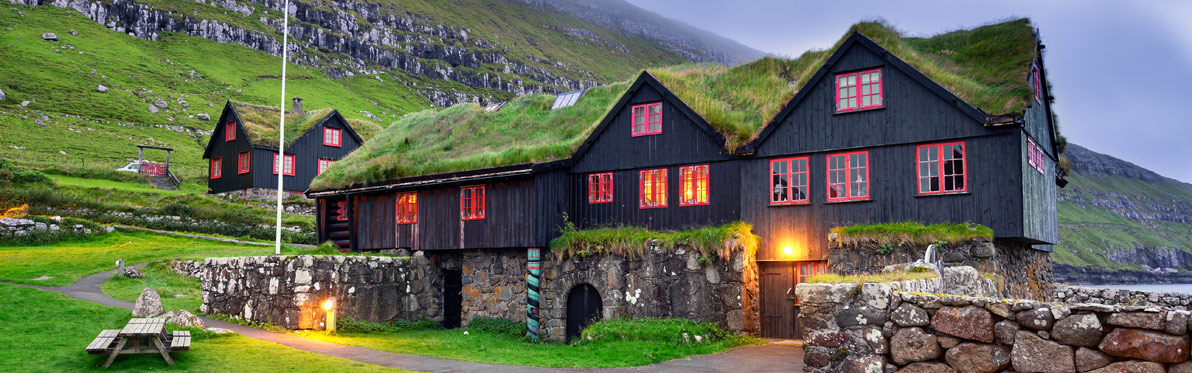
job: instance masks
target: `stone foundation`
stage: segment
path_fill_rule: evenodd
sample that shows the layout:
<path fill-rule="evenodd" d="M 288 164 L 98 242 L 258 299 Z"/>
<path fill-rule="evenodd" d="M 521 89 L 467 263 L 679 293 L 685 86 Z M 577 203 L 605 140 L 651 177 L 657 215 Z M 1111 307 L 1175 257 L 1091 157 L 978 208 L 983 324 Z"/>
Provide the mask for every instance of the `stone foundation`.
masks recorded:
<path fill-rule="evenodd" d="M 923 293 L 921 289 L 909 289 L 905 283 L 877 284 L 799 284 L 795 294 L 803 301 L 799 319 L 805 329 L 805 372 L 989 372 L 1009 370 L 1021 372 L 1192 372 L 1188 332 L 1192 327 L 1189 312 L 1155 307 L 1110 305 L 1083 303 L 1065 304 Z"/>
<path fill-rule="evenodd" d="M 700 253 L 679 248 L 661 248 L 655 247 L 640 257 L 631 259 L 620 256 L 604 255 L 558 259 L 556 254 L 544 252 L 542 261 L 541 320 L 543 338 L 561 340 L 566 337 L 567 298 L 572 289 L 581 284 L 589 284 L 597 290 L 602 301 L 602 316 L 604 320 L 619 318 L 684 318 L 702 322 L 713 322 L 730 331 L 757 336 L 760 325 L 757 315 L 757 267 L 753 254 L 737 250 L 727 259 L 700 264 Z"/>
<path fill-rule="evenodd" d="M 211 258 L 204 261 L 200 275 L 203 301 L 200 312 L 233 316 L 249 321 L 270 324 L 290 329 L 322 329 L 325 316 L 321 303 L 330 298 L 335 299 L 338 317 L 364 321 L 415 320 L 422 318 L 442 320 L 442 278 L 437 268 L 421 257 L 302 256 L 265 256 L 261 257 Z"/>
<path fill-rule="evenodd" d="M 258 201 L 275 203 L 277 199 L 277 189 L 273 188 L 247 188 L 243 189 L 218 193 L 214 193 L 214 195 L 230 199 L 237 199 Z M 312 201 L 299 191 L 288 191 L 286 197 L 298 196 L 304 201 Z"/>
<path fill-rule="evenodd" d="M 951 245 L 937 245 L 937 249 L 945 266 L 970 266 L 984 273 L 992 274 L 1002 294 L 1008 297 L 1047 301 L 1054 293 L 1054 275 L 1048 253 L 1033 249 L 1028 245 L 1006 240 L 994 240 L 978 239 Z M 841 245 L 833 243 L 830 248 L 828 273 L 847 275 L 880 273 L 884 267 L 895 264 L 912 262 L 923 259 L 926 247 L 901 246 L 883 247 L 879 244 Z"/>
<path fill-rule="evenodd" d="M 432 253 L 428 255 L 432 265 L 442 269 L 462 270 L 462 308 L 461 323 L 465 328 L 470 320 L 476 318 L 499 318 L 517 322 L 524 322 L 526 317 L 526 249 L 487 249 L 483 250 L 449 251 L 441 253 Z"/>

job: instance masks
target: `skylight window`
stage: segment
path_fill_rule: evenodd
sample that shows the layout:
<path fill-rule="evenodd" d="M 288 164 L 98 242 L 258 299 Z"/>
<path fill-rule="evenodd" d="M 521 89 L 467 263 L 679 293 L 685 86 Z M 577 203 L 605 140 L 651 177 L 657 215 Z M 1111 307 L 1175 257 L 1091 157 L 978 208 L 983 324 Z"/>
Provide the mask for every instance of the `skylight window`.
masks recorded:
<path fill-rule="evenodd" d="M 557 95 L 556 98 L 551 107 L 551 110 L 573 106 L 583 94 L 586 91 L 581 89 L 576 91 L 564 93 Z"/>

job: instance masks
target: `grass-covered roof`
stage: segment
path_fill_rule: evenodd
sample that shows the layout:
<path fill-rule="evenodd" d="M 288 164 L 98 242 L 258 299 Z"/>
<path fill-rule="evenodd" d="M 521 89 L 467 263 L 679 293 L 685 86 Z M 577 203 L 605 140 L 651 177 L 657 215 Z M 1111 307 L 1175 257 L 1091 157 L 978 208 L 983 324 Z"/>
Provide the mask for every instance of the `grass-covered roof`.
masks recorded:
<path fill-rule="evenodd" d="M 243 127 L 254 145 L 278 147 L 279 123 L 279 111 L 277 107 L 262 106 L 233 101 L 232 104 L 239 115 Z M 285 138 L 288 146 L 300 136 L 333 112 L 331 108 L 321 108 L 323 109 L 307 110 L 299 114 L 286 113 Z M 369 139 L 374 134 L 380 131 L 380 126 L 372 122 L 356 119 L 348 120 L 349 125 L 365 140 Z"/>
<path fill-rule="evenodd" d="M 831 49 L 808 51 L 794 59 L 767 57 L 735 67 L 690 64 L 646 70 L 726 138 L 726 149 L 733 150 L 751 140 L 796 93 L 853 31 L 859 31 L 968 103 L 991 114 L 1020 113 L 1033 95 L 1027 77 L 1035 52 L 1036 37 L 1028 19 L 1023 18 L 929 37 L 908 37 L 883 22 L 856 23 Z M 534 94 L 516 98 L 496 112 L 488 112 L 476 104 L 461 104 L 434 112 L 428 111 L 412 114 L 394 123 L 365 144 L 312 181 L 312 191 L 373 184 L 382 181 L 436 173 L 559 160 L 569 157 L 595 128 L 630 85 L 630 80 L 590 89 L 571 107 L 549 111 L 554 95 Z"/>

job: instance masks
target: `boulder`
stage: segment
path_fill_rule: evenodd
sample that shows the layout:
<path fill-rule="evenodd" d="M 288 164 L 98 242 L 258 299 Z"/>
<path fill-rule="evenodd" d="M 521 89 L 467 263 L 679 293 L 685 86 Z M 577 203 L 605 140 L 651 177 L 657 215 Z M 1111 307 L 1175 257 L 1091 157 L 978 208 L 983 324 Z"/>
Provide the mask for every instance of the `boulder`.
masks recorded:
<path fill-rule="evenodd" d="M 196 119 L 206 121 L 210 120 L 210 118 L 209 114 L 205 113 L 200 113 L 196 115 Z"/>
<path fill-rule="evenodd" d="M 153 101 L 153 105 L 163 109 L 168 108 L 168 103 L 164 100 L 160 98 L 158 98 Z"/>
<path fill-rule="evenodd" d="M 1189 336 L 1173 336 L 1158 332 L 1124 328 L 1117 328 L 1110 332 L 1099 344 L 1099 349 L 1107 354 L 1119 357 L 1139 359 L 1150 361 L 1166 363 L 1177 363 L 1187 361 L 1189 357 Z"/>
<path fill-rule="evenodd" d="M 1067 373 L 1076 371 L 1072 348 L 1055 342 L 1045 340 L 1039 337 L 1034 333 L 1026 331 L 1019 331 L 1016 335 L 1015 343 L 1011 352 L 1011 361 L 1014 370 L 1020 372 L 1046 372 Z"/>
<path fill-rule="evenodd" d="M 941 353 L 941 349 L 935 336 L 927 333 L 922 329 L 918 327 L 911 327 L 898 330 L 890 341 L 890 352 L 891 358 L 895 364 L 902 365 L 914 362 L 933 360 L 939 357 Z"/>
<path fill-rule="evenodd" d="M 997 302 L 992 302 L 985 305 L 985 309 L 998 316 L 1002 318 L 1011 318 L 1013 315 L 1009 304 Z"/>
<path fill-rule="evenodd" d="M 138 270 L 138 269 L 130 267 L 124 267 L 122 271 L 121 275 L 128 278 L 139 278 L 144 277 L 143 273 Z"/>
<path fill-rule="evenodd" d="M 27 101 L 22 101 L 19 106 L 26 107 L 29 105 L 30 101 L 25 100 Z"/>
<path fill-rule="evenodd" d="M 136 317 L 149 317 L 161 314 L 164 312 L 162 308 L 161 300 L 159 295 L 153 288 L 145 288 L 134 304 L 132 315 Z"/>
<path fill-rule="evenodd" d="M 991 313 L 982 308 L 974 306 L 967 306 L 962 308 L 954 307 L 942 307 L 937 311 L 932 319 L 931 326 L 937 331 L 961 338 L 990 343 L 994 340 L 993 328 L 994 324 Z"/>
<path fill-rule="evenodd" d="M 858 373 L 881 372 L 885 365 L 885 357 L 880 355 L 870 355 L 866 356 L 847 359 L 841 367 L 841 372 L 846 373 Z"/>
<path fill-rule="evenodd" d="M 1085 313 L 1067 317 L 1055 323 L 1051 331 L 1051 337 L 1069 345 L 1095 348 L 1099 343 L 1103 334 L 1102 326 L 1098 318 L 1095 314 Z"/>
<path fill-rule="evenodd" d="M 1016 322 L 1009 320 L 1003 320 L 994 325 L 995 335 L 998 342 L 1007 345 L 1012 345 L 1016 336 L 1016 334 L 1020 328 Z"/>
<path fill-rule="evenodd" d="M 924 362 L 919 362 L 917 363 L 911 364 L 897 371 L 897 373 L 954 373 L 957 371 L 944 364 L 931 362 L 932 363 Z"/>
<path fill-rule="evenodd" d="M 837 317 L 837 323 L 842 328 L 853 326 L 878 325 L 879 326 L 886 322 L 886 313 L 870 307 L 865 306 L 857 307 L 846 307 L 841 309 Z"/>
<path fill-rule="evenodd" d="M 48 125 L 40 119 L 35 119 L 35 124 L 40 127 L 44 127 Z"/>
<path fill-rule="evenodd" d="M 173 323 L 180 327 L 206 328 L 204 322 L 197 316 L 185 310 L 180 310 L 176 315 L 169 320 L 169 322 Z"/>
<path fill-rule="evenodd" d="M 1011 359 L 1009 351 L 1004 347 L 966 342 L 949 349 L 945 355 L 945 359 L 949 366 L 960 372 L 982 372 L 987 373 L 998 372 L 1008 367 Z"/>
<path fill-rule="evenodd" d="M 926 326 L 930 324 L 930 317 L 928 313 L 921 308 L 910 303 L 902 303 L 895 311 L 891 313 L 890 320 L 896 323 L 900 326 L 906 327 L 917 326 Z"/>
<path fill-rule="evenodd" d="M 76 30 L 72 29 L 68 32 L 73 36 L 77 36 L 78 34 L 78 32 Z"/>
<path fill-rule="evenodd" d="M 968 266 L 958 266 L 954 267 L 946 267 L 943 271 L 943 277 L 947 279 L 943 292 L 949 294 L 961 294 L 969 296 L 982 297 L 995 296 L 990 291 L 989 280 L 978 271 L 972 267 Z"/>
<path fill-rule="evenodd" d="M 1187 333 L 1187 324 L 1189 320 L 1189 312 L 1185 311 L 1171 311 L 1167 312 L 1165 331 L 1170 334 L 1177 335 L 1182 335 Z"/>
<path fill-rule="evenodd" d="M 108 91 L 108 87 L 107 87 L 103 85 L 98 85 L 96 91 L 102 93 L 104 93 Z"/>
<path fill-rule="evenodd" d="M 1106 366 L 1113 362 L 1113 358 L 1105 353 L 1087 348 L 1081 347 L 1077 349 L 1075 356 L 1075 362 L 1078 372 L 1086 372 Z"/>
<path fill-rule="evenodd" d="M 47 32 L 48 33 L 44 33 L 40 36 L 45 40 L 50 41 L 57 41 L 59 40 L 55 33 L 51 33 Z"/>
<path fill-rule="evenodd" d="M 1090 371 L 1089 373 L 1166 373 L 1167 369 L 1162 364 L 1146 361 L 1126 361 L 1109 364 L 1109 365 L 1102 368 Z"/>
<path fill-rule="evenodd" d="M 1048 330 L 1052 325 L 1054 321 L 1053 315 L 1050 309 L 1045 307 L 1040 307 L 1034 309 L 1018 312 L 1016 316 L 1016 320 L 1020 326 L 1037 330 Z"/>
<path fill-rule="evenodd" d="M 1158 330 L 1166 330 L 1165 314 L 1158 312 L 1130 312 L 1128 313 L 1117 313 L 1111 314 L 1105 322 L 1111 325 L 1130 328 L 1134 328 Z"/>
<path fill-rule="evenodd" d="M 961 343 L 961 340 L 957 338 L 944 335 L 938 335 L 937 339 L 941 347 L 946 350 L 954 347 Z"/>
<path fill-rule="evenodd" d="M 1183 363 L 1175 364 L 1171 365 L 1168 369 L 1168 373 L 1192 373 L 1192 362 L 1185 362 Z"/>
<path fill-rule="evenodd" d="M 157 107 L 153 105 L 149 105 L 147 110 L 150 112 L 155 114 L 159 112 L 158 108 Z"/>

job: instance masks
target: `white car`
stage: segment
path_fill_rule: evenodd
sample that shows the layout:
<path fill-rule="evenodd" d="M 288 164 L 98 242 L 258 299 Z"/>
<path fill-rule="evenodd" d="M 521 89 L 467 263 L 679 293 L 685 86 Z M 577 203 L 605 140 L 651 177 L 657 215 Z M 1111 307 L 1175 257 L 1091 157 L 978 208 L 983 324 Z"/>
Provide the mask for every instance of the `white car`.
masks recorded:
<path fill-rule="evenodd" d="M 135 173 L 140 171 L 140 164 L 135 162 L 126 165 L 120 168 L 117 168 L 116 171 L 121 172 L 131 172 Z"/>

